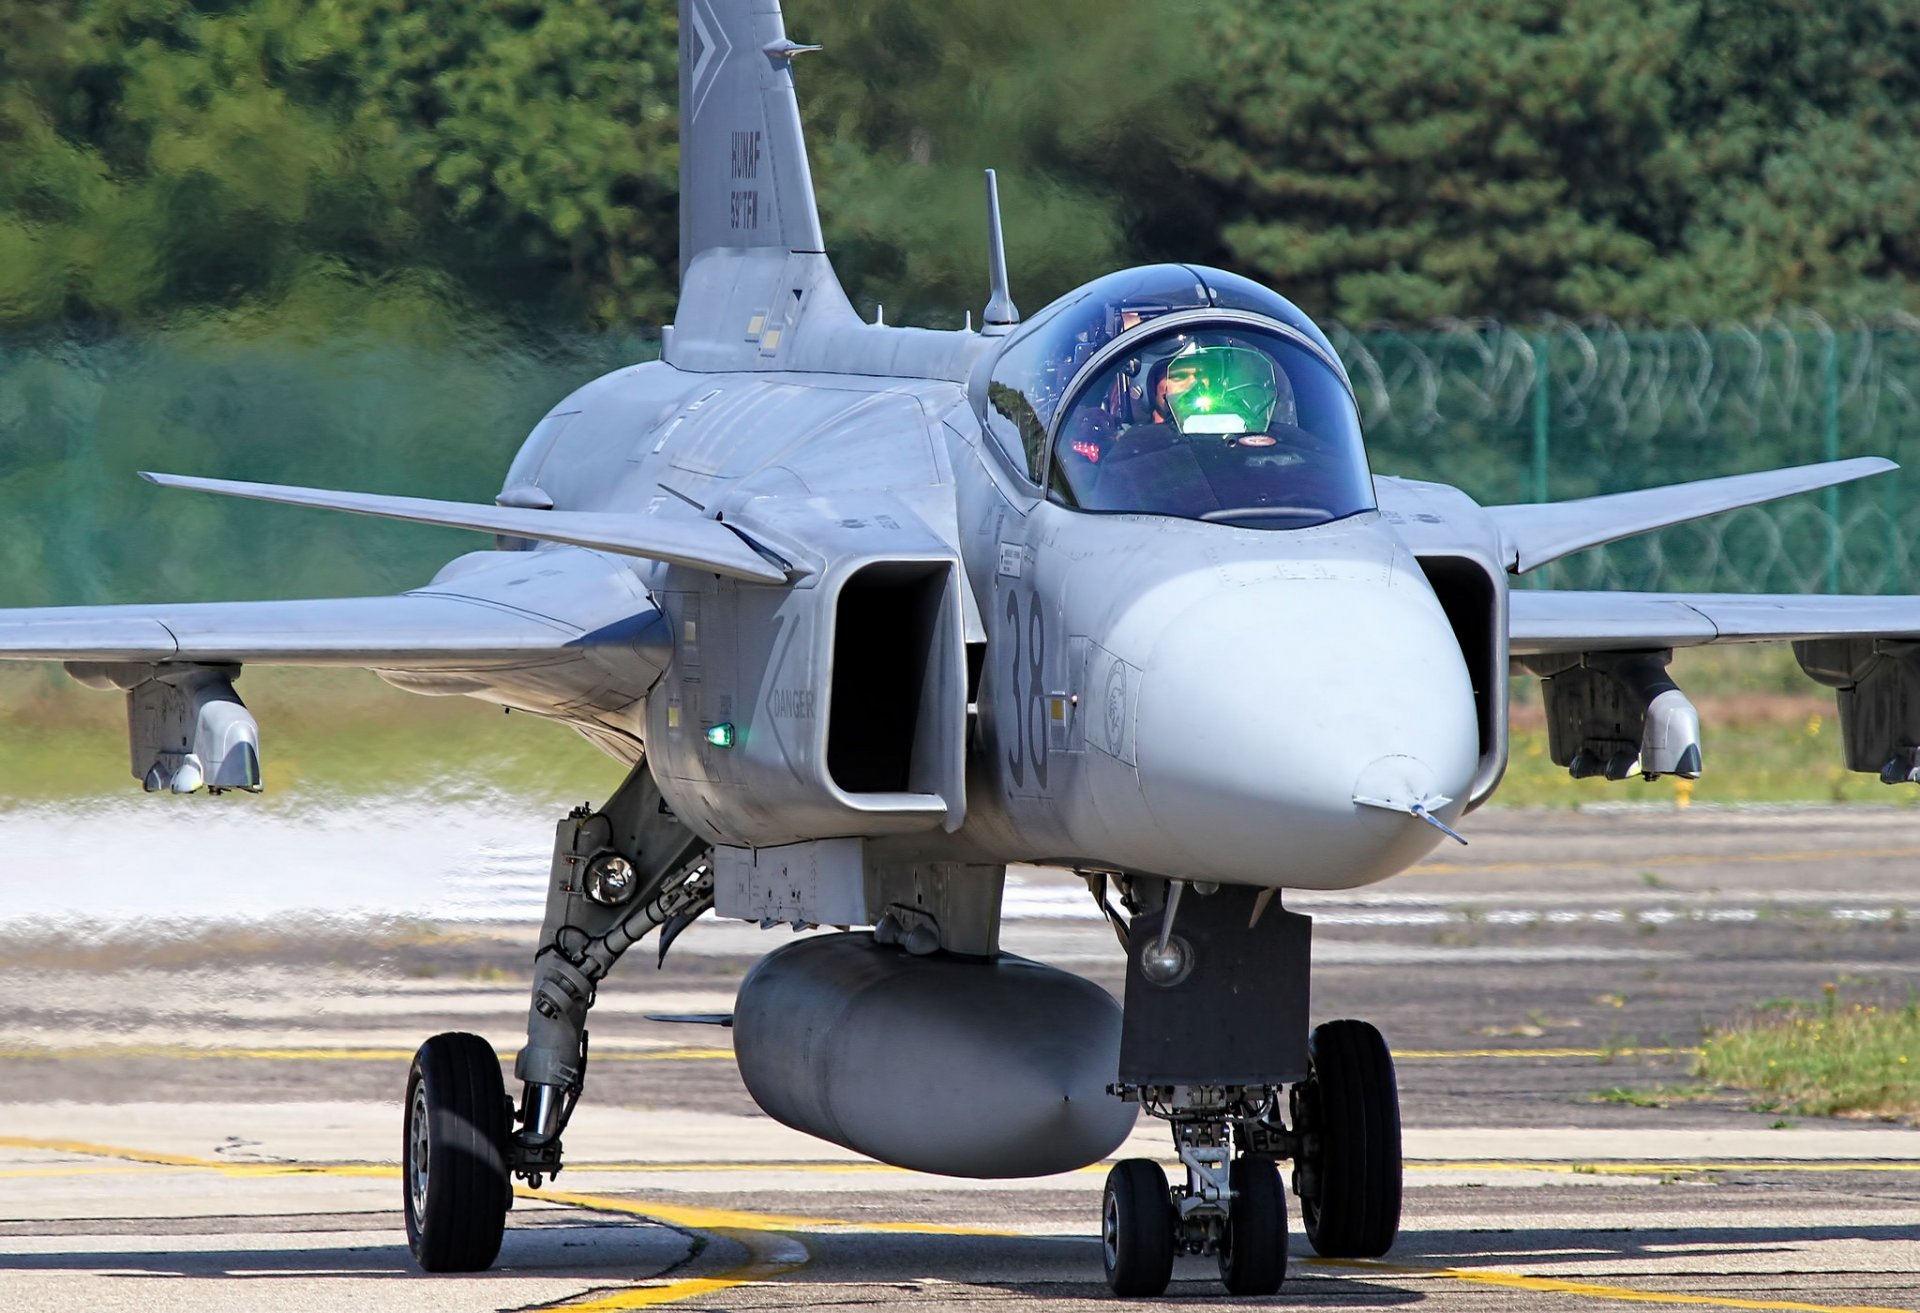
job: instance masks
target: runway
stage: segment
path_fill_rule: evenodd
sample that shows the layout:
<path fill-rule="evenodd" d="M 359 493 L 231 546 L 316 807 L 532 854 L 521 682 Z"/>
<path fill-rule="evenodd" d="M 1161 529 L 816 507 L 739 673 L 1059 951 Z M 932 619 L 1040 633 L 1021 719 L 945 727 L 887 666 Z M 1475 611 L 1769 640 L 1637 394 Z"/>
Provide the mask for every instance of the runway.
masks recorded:
<path fill-rule="evenodd" d="M 1107 1303 L 1094 1229 L 1104 1167 L 1028 1182 L 959 1182 L 890 1170 L 768 1122 L 741 1091 L 722 1029 L 646 1022 L 647 1011 L 726 1011 L 741 971 L 788 932 L 701 922 L 657 973 L 649 957 L 622 964 L 593 1016 L 594 1066 L 560 1179 L 517 1200 L 499 1267 L 479 1277 L 425 1278 L 410 1265 L 398 1205 L 399 1097 L 412 1047 L 438 1029 L 474 1029 L 511 1055 L 520 1031 L 532 925 L 355 926 L 332 909 L 324 920 L 192 924 L 154 942 L 115 922 L 84 933 L 46 922 L 0 941 L 0 1309 L 17 1310 L 630 1309 L 670 1304 L 703 1311 L 826 1305 L 1058 1308 Z M 1444 1310 L 1598 1308 L 1645 1302 L 1704 1308 L 1920 1310 L 1920 1132 L 1908 1126 L 1780 1117 L 1729 1094 L 1650 1108 L 1596 1097 L 1685 1087 L 1702 1027 L 1774 998 L 1821 994 L 1900 1000 L 1920 984 L 1913 925 L 1920 924 L 1920 811 L 1811 809 L 1723 813 L 1636 810 L 1472 817 L 1471 844 L 1372 891 L 1287 899 L 1316 918 L 1316 1019 L 1355 1014 L 1379 1023 L 1398 1053 L 1409 1163 L 1402 1238 L 1384 1261 L 1342 1264 L 1315 1258 L 1295 1222 L 1288 1282 L 1274 1303 L 1376 1308 L 1426 1302 Z M 1022 871 L 1005 944 L 1117 986 L 1119 950 L 1069 879 Z M 1209 1259 L 1181 1260 L 1171 1298 L 1229 1305 Z M 1144 1123 L 1126 1152 L 1172 1157 L 1158 1124 Z"/>

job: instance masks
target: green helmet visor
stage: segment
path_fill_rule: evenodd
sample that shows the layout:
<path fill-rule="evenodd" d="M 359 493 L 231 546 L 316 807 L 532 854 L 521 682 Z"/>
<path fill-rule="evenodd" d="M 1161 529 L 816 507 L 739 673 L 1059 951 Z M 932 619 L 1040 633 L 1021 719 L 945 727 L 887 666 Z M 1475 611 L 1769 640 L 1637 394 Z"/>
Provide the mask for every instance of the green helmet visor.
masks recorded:
<path fill-rule="evenodd" d="M 1274 361 L 1263 352 L 1239 345 L 1192 345 L 1167 361 L 1165 405 L 1170 418 L 1184 435 L 1230 435 L 1265 432 L 1270 423 L 1279 397 Z"/>

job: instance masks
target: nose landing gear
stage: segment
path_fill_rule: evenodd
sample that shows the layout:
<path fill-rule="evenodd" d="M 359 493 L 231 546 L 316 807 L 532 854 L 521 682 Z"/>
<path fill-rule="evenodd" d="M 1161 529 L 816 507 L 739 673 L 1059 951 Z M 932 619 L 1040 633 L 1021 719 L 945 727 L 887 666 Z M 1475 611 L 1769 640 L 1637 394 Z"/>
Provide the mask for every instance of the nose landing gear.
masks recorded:
<path fill-rule="evenodd" d="M 1125 936 L 1129 958 L 1119 1080 L 1109 1091 L 1169 1123 L 1186 1181 L 1171 1188 L 1158 1164 L 1142 1158 L 1117 1163 L 1108 1179 L 1102 1214 L 1103 1253 L 1109 1286 L 1120 1296 L 1152 1296 L 1167 1290 L 1176 1254 L 1214 1254 L 1229 1294 L 1272 1295 L 1284 1281 L 1288 1252 L 1287 1212 L 1277 1160 L 1290 1158 L 1308 1238 L 1323 1257 L 1377 1257 L 1389 1248 L 1398 1232 L 1402 1169 L 1397 1087 L 1390 1053 L 1375 1027 L 1355 1019 L 1329 1022 L 1307 1033 L 1310 922 L 1249 889 L 1195 889 L 1185 903 L 1162 882 L 1132 879 L 1121 886 L 1132 920 Z M 1181 972 L 1160 970 L 1176 912 L 1180 916 Z"/>
<path fill-rule="evenodd" d="M 1176 1254 L 1216 1255 L 1223 1284 L 1231 1295 L 1270 1295 L 1283 1283 L 1288 1253 L 1287 1212 L 1275 1155 L 1292 1155 L 1296 1141 L 1276 1122 L 1279 1089 L 1203 1086 L 1199 1087 L 1115 1087 L 1114 1093 L 1169 1121 L 1187 1181 L 1171 1189 L 1159 1164 L 1147 1159 L 1125 1160 L 1111 1170 L 1103 1203 L 1103 1247 L 1108 1283 L 1116 1294 L 1136 1296 L 1165 1293 Z"/>

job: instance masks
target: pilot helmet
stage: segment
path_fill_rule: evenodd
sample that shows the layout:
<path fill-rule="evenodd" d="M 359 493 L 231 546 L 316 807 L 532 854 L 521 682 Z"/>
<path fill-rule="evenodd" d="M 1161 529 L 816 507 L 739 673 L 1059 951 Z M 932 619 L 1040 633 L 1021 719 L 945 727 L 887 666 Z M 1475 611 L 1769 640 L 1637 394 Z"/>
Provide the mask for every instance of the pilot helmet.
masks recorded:
<path fill-rule="evenodd" d="M 1229 342 L 1190 341 L 1156 366 L 1152 395 L 1161 400 L 1160 383 L 1165 382 L 1163 405 L 1168 418 L 1184 435 L 1228 437 L 1265 432 L 1274 420 L 1282 398 L 1282 383 L 1271 356 L 1255 347 Z M 1287 410 L 1291 411 L 1291 387 L 1286 387 Z M 1291 413 L 1277 417 L 1291 424 Z"/>

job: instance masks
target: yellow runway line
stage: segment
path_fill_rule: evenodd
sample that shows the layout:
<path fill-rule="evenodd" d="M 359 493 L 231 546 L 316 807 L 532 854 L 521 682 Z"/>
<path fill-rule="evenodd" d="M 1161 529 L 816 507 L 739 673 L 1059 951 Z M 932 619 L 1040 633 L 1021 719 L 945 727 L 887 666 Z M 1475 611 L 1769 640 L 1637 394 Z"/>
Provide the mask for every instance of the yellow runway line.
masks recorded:
<path fill-rule="evenodd" d="M 972 1227 L 920 1222 L 887 1222 L 776 1214 L 663 1203 L 651 1200 L 547 1190 L 535 1191 L 516 1186 L 516 1196 L 532 1200 L 640 1216 L 685 1229 L 705 1231 L 728 1228 L 761 1231 L 803 1231 L 814 1230 L 958 1236 L 1011 1237 L 1020 1233 Z"/>
<path fill-rule="evenodd" d="M 0 1136 L 0 1149 L 10 1148 L 112 1159 L 131 1164 L 213 1171 L 236 1177 L 323 1175 L 377 1178 L 398 1177 L 399 1166 L 368 1163 L 238 1162 L 188 1155 L 165 1153 L 85 1141 L 50 1138 Z M 47 1174 L 82 1174 L 98 1170 L 117 1170 L 94 1168 L 63 1168 L 50 1166 L 9 1170 Z"/>
<path fill-rule="evenodd" d="M 1845 859 L 1892 859 L 1920 857 L 1920 847 L 1892 847 L 1888 848 L 1847 848 L 1730 854 L 1675 854 L 1634 858 L 1635 869 L 1657 869 L 1663 866 L 1700 866 L 1826 862 Z M 1417 865 L 1402 874 L 1415 876 L 1487 873 L 1520 873 L 1591 870 L 1617 870 L 1620 862 L 1598 858 L 1521 862 L 1434 862 Z"/>
<path fill-rule="evenodd" d="M 1315 1267 L 1347 1269 L 1400 1276 L 1435 1277 L 1469 1283 L 1529 1291 L 1568 1294 L 1608 1300 L 1755 1310 L 1783 1310 L 1792 1313 L 1915 1313 L 1910 1309 L 1897 1309 L 1880 1306 L 1832 1306 L 1793 1301 L 1748 1300 L 1703 1294 L 1642 1291 L 1624 1287 L 1492 1271 L 1456 1268 L 1424 1267 L 1379 1261 L 1315 1258 L 1302 1261 Z"/>
<path fill-rule="evenodd" d="M 188 1060 L 345 1061 L 410 1061 L 416 1053 L 412 1049 L 297 1047 L 203 1047 L 187 1045 L 96 1045 L 64 1047 L 24 1047 L 0 1049 L 0 1060 L 59 1061 L 106 1059 L 157 1058 Z M 704 1047 L 680 1047 L 651 1050 L 627 1050 L 595 1051 L 591 1058 L 597 1062 L 626 1062 L 731 1060 L 734 1055 L 730 1048 Z"/>
<path fill-rule="evenodd" d="M 1607 1175 L 1650 1175 L 1752 1171 L 1822 1173 L 1867 1172 L 1920 1173 L 1920 1160 L 1798 1160 L 1757 1158 L 1704 1160 L 1408 1160 L 1404 1167 L 1411 1172 L 1472 1171 Z M 928 1234 L 997 1235 L 1014 1233 L 927 1223 L 891 1223 L 729 1211 L 519 1187 L 515 1191 L 524 1198 L 648 1216 L 697 1228 L 737 1225 L 743 1216 L 797 1228 L 834 1228 Z M 249 1163 L 157 1152 L 77 1140 L 0 1136 L 0 1147 L 113 1159 L 130 1164 L 211 1170 L 238 1176 L 314 1174 L 379 1178 L 396 1177 L 400 1169 L 392 1164 L 336 1162 Z M 568 1164 L 568 1172 L 652 1174 L 779 1172 L 826 1174 L 920 1175 L 882 1163 L 804 1160 L 708 1162 L 601 1162 Z M 115 1167 L 46 1165 L 6 1169 L 0 1175 L 49 1175 L 136 1170 Z M 1105 1172 L 1111 1165 L 1103 1161 L 1078 1170 L 1083 1173 Z"/>
<path fill-rule="evenodd" d="M 564 1310 L 568 1313 L 612 1313 L 681 1301 L 778 1278 L 803 1268 L 812 1256 L 801 1242 L 786 1233 L 762 1228 L 700 1228 L 703 1232 L 730 1240 L 748 1251 L 748 1262 L 710 1277 L 669 1279 L 537 1306 L 537 1310 Z"/>
<path fill-rule="evenodd" d="M 765 1162 L 728 1161 L 724 1162 L 604 1162 L 566 1163 L 566 1172 L 619 1173 L 681 1173 L 796 1172 L 819 1174 L 840 1174 L 921 1175 L 908 1169 L 871 1161 L 786 1160 Z M 1081 1170 L 1105 1170 L 1105 1165 L 1098 1164 Z"/>
<path fill-rule="evenodd" d="M 647 1200 L 516 1187 L 517 1197 L 643 1218 L 677 1228 L 727 1236 L 748 1250 L 749 1262 L 716 1276 L 678 1280 L 577 1298 L 542 1307 L 579 1313 L 641 1308 L 693 1298 L 796 1271 L 811 1258 L 791 1232 L 817 1230 L 1027 1238 L 1016 1232 L 926 1223 L 885 1223 L 770 1214 L 659 1203 Z M 1915 1313 L 1881 1306 L 1833 1306 L 1794 1301 L 1760 1301 L 1701 1294 L 1641 1291 L 1632 1288 L 1495 1271 L 1354 1260 L 1302 1259 L 1307 1266 L 1419 1278 L 1430 1277 L 1501 1288 L 1574 1295 L 1604 1300 L 1795 1313 Z M 350 1164 L 237 1165 L 216 1160 L 79 1141 L 0 1137 L 0 1147 L 57 1151 L 151 1165 L 217 1170 L 231 1175 L 320 1174 L 394 1177 L 398 1168 Z M 1618 1164 L 1647 1170 L 1676 1169 L 1855 1170 L 1862 1164 L 1703 1163 L 1695 1164 Z M 1595 1170 L 1616 1165 L 1514 1163 L 1422 1164 L 1416 1166 L 1497 1167 L 1518 1170 Z M 1920 1170 L 1920 1163 L 1878 1164 L 1886 1170 Z M 764 1244 L 768 1235 L 779 1236 L 785 1244 Z"/>
<path fill-rule="evenodd" d="M 635 1216 L 678 1229 L 722 1236 L 744 1246 L 751 1257 L 747 1264 L 712 1277 L 670 1281 L 540 1306 L 558 1313 L 608 1313 L 675 1302 L 785 1275 L 805 1265 L 812 1257 L 793 1233 L 797 1231 L 840 1230 L 910 1234 L 1008 1237 L 1018 1233 L 924 1223 L 853 1222 L 842 1219 L 780 1215 L 659 1203 L 647 1200 L 516 1187 L 517 1198 Z M 766 1245 L 768 1236 L 776 1236 L 792 1249 Z"/>
<path fill-rule="evenodd" d="M 1793 1301 L 1765 1301 L 1699 1294 L 1642 1291 L 1626 1287 L 1494 1271 L 1316 1258 L 1303 1261 L 1312 1266 L 1350 1269 L 1402 1276 L 1433 1277 L 1501 1288 L 1574 1295 L 1610 1301 L 1656 1303 L 1792 1313 L 1911 1313 L 1915 1311 L 1875 1306 L 1832 1306 Z M 742 1232 L 780 1232 L 820 1229 L 911 1232 L 1009 1238 L 1020 1234 L 980 1228 L 944 1227 L 908 1223 L 878 1224 L 851 1223 L 838 1219 L 791 1217 L 738 1211 L 663 1206 L 644 1201 L 585 1195 L 562 1195 L 553 1200 L 595 1209 L 630 1213 L 686 1229 L 727 1234 L 737 1239 Z M 731 1273 L 721 1277 L 640 1289 L 607 1298 L 606 1302 L 574 1303 L 546 1306 L 558 1310 L 608 1310 L 636 1308 L 688 1298 L 756 1279 Z"/>
<path fill-rule="evenodd" d="M 410 1061 L 414 1050 L 371 1048 L 278 1047 L 199 1047 L 187 1045 L 94 1045 L 90 1046 L 0 1048 L 0 1060 L 35 1061 L 120 1060 L 135 1058 L 157 1058 L 196 1061 L 213 1060 L 302 1062 L 309 1061 Z M 1393 1055 L 1397 1061 L 1484 1059 L 1505 1060 L 1517 1059 L 1554 1060 L 1694 1056 L 1698 1048 L 1653 1046 L 1617 1048 L 1525 1047 L 1403 1050 Z M 594 1062 L 657 1062 L 732 1061 L 734 1050 L 720 1047 L 682 1047 L 653 1050 L 596 1050 L 592 1055 Z"/>
<path fill-rule="evenodd" d="M 1569 1175 L 1666 1175 L 1753 1172 L 1840 1173 L 1852 1172 L 1920 1173 L 1920 1160 L 1828 1160 L 1724 1159 L 1711 1161 L 1671 1162 L 1624 1160 L 1596 1161 L 1547 1160 L 1477 1161 L 1433 1160 L 1407 1161 L 1404 1165 L 1406 1171 L 1540 1172 Z"/>
<path fill-rule="evenodd" d="M 1408 1172 L 1480 1171 L 1485 1172 L 1540 1172 L 1567 1175 L 1653 1175 L 1755 1172 L 1838 1173 L 1857 1172 L 1920 1173 L 1920 1160 L 1824 1160 L 1728 1159 L 1705 1161 L 1567 1160 L 1423 1160 L 1409 1160 L 1403 1165 Z M 859 1174 L 913 1176 L 921 1174 L 882 1163 L 790 1160 L 753 1162 L 598 1162 L 567 1164 L 568 1172 L 623 1174 L 787 1173 L 833 1175 Z M 1113 1163 L 1104 1161 L 1065 1174 L 1098 1174 L 1107 1172 Z M 1177 1170 L 1178 1160 L 1165 1159 L 1161 1165 Z"/>
<path fill-rule="evenodd" d="M 184 1155 L 169 1154 L 75 1140 L 0 1136 L 0 1148 L 26 1149 L 91 1157 L 104 1157 L 130 1162 L 164 1166 L 206 1168 L 223 1168 L 231 1165 L 212 1160 Z"/>

